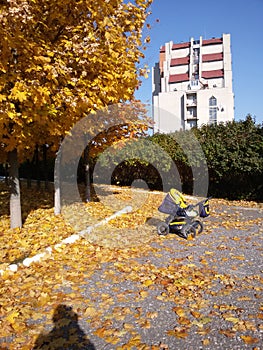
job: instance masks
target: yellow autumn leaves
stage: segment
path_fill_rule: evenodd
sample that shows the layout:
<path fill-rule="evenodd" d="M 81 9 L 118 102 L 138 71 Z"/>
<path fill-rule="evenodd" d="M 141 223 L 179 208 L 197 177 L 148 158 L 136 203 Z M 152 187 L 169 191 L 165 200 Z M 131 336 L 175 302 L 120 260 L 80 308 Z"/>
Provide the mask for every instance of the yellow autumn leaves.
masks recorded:
<path fill-rule="evenodd" d="M 145 0 L 126 4 L 123 0 L 111 1 L 78 1 L 49 1 L 48 5 L 40 0 L 34 1 L 13 1 L 7 6 L 1 7 L 0 24 L 0 38 L 1 42 L 0 61 L 0 99 L 1 103 L 0 124 L 1 129 L 0 142 L 5 153 L 17 147 L 21 158 L 31 155 L 30 150 L 37 144 L 51 143 L 57 147 L 61 139 L 73 126 L 76 122 L 85 116 L 108 105 L 132 99 L 139 82 L 139 72 L 136 67 L 142 56 L 142 30 L 148 14 L 147 10 L 152 0 Z"/>
<path fill-rule="evenodd" d="M 240 341 L 257 349 L 260 343 L 259 335 L 262 330 L 263 309 L 260 305 L 262 291 L 259 274 L 235 278 L 227 272 L 217 272 L 220 264 L 214 257 L 218 251 L 223 253 L 228 249 L 229 269 L 236 263 L 243 263 L 242 253 L 230 250 L 226 243 L 231 239 L 225 235 L 215 235 L 215 230 L 219 228 L 225 213 L 219 210 L 222 201 L 211 199 L 211 222 L 206 220 L 204 233 L 191 241 L 183 240 L 174 235 L 163 237 L 158 236 L 154 224 L 149 228 L 145 225 L 147 234 L 143 233 L 142 225 L 137 237 L 133 237 L 131 227 L 146 222 L 149 217 L 158 217 L 157 208 L 162 199 L 163 194 L 152 193 L 143 210 L 118 218 L 104 227 L 105 240 L 95 240 L 95 233 L 89 240 L 83 239 L 72 244 L 62 246 L 46 259 L 37 262 L 28 267 L 22 267 L 15 273 L 5 273 L 1 278 L 0 287 L 1 299 L 0 342 L 2 346 L 12 350 L 30 349 L 45 326 L 52 327 L 52 314 L 57 305 L 63 303 L 72 305 L 87 328 L 100 339 L 113 348 L 127 350 L 133 347 L 146 350 L 161 349 L 156 338 L 152 344 L 147 343 L 140 332 L 153 331 L 157 324 L 163 322 L 163 309 L 167 312 L 173 321 L 163 331 L 163 339 L 173 339 L 172 344 L 189 340 L 193 332 L 200 340 L 200 347 L 212 346 L 215 335 L 215 324 L 220 324 L 216 336 L 232 341 L 238 336 Z M 25 226 L 20 230 L 9 230 L 7 222 L 7 206 L 1 201 L 1 243 L 5 240 L 1 246 L 5 253 L 1 259 L 21 259 L 23 254 L 34 254 L 48 245 L 53 245 L 72 233 L 72 228 L 64 222 L 62 217 L 54 217 L 52 211 L 52 194 L 44 191 L 35 192 L 35 200 L 30 192 L 30 197 L 26 197 L 26 188 L 22 189 Z M 101 220 L 111 212 L 103 210 L 102 203 L 91 203 L 87 207 L 92 218 Z M 104 244 L 117 229 L 122 229 L 121 244 L 123 237 L 133 243 L 129 246 Z M 117 195 L 127 201 L 130 199 L 129 190 L 121 189 Z M 232 241 L 236 244 L 242 243 L 242 234 L 235 233 Z M 233 229 L 236 225 L 237 216 L 227 222 Z M 212 235 L 219 249 L 207 240 Z M 5 188 L 2 183 L 1 199 L 5 198 Z M 61 319 L 61 325 L 67 326 L 68 319 Z M 8 342 L 6 337 L 13 335 L 13 344 Z M 153 303 L 159 303 L 157 308 L 147 308 Z M 197 245 L 201 246 L 202 254 L 195 253 L 200 250 L 195 249 Z M 146 240 L 137 241 L 140 233 Z M 254 304 L 253 310 L 247 310 L 247 306 Z M 60 341 L 64 344 L 67 340 L 62 337 Z M 103 239 L 103 232 L 96 233 Z M 164 342 L 163 348 L 169 349 Z M 99 278 L 94 280 L 96 273 Z M 256 217 L 253 224 L 257 224 Z M 74 337 L 70 339 L 74 344 Z"/>

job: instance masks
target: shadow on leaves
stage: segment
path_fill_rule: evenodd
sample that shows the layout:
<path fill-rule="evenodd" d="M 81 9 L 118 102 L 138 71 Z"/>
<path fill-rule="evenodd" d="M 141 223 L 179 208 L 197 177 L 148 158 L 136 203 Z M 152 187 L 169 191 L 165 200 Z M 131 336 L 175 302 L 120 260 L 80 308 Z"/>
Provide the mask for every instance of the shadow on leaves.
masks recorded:
<path fill-rule="evenodd" d="M 47 334 L 40 334 L 37 339 L 33 348 L 33 350 L 66 350 L 97 350 L 94 346 L 87 338 L 85 334 L 78 324 L 78 316 L 72 309 L 72 307 L 65 305 L 61 304 L 57 306 L 54 312 L 53 318 L 54 326 L 52 330 Z"/>

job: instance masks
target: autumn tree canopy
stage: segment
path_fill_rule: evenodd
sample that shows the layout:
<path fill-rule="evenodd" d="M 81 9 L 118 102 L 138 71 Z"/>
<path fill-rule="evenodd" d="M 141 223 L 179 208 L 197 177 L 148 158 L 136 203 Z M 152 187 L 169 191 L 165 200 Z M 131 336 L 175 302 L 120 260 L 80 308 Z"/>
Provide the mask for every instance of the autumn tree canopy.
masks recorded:
<path fill-rule="evenodd" d="M 8 160 L 10 167 L 9 175 L 12 182 L 11 188 L 10 207 L 11 227 L 21 226 L 20 192 L 18 178 L 18 156 L 22 159 L 33 153 L 36 144 L 43 144 L 47 143 L 57 149 L 60 141 L 78 120 L 107 105 L 131 99 L 139 82 L 139 75 L 145 72 L 138 72 L 137 65 L 142 56 L 142 31 L 148 12 L 148 8 L 152 0 L 137 0 L 130 2 L 119 0 L 3 0 L 0 4 L 0 109 L 0 162 Z M 94 129 L 94 124 L 89 127 Z"/>
<path fill-rule="evenodd" d="M 58 140 L 82 117 L 109 104 L 131 99 L 139 82 L 139 75 L 144 73 L 142 68 L 138 73 L 137 65 L 142 57 L 142 31 L 148 12 L 148 8 L 152 0 L 138 0 L 128 3 L 121 0 L 37 0 L 33 1 L 21 0 L 7 0 L 1 2 L 0 7 L 0 130 L 1 160 L 10 151 L 17 149 L 20 155 L 32 153 L 34 144 L 50 143 L 57 145 Z"/>

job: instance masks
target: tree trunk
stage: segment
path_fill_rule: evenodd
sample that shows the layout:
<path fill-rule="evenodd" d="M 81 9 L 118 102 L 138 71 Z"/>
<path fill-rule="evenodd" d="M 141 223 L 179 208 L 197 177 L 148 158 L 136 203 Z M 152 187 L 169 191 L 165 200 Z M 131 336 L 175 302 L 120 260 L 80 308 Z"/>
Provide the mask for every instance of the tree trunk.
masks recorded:
<path fill-rule="evenodd" d="M 85 202 L 90 202 L 91 198 L 91 184 L 90 167 L 88 158 L 89 150 L 89 146 L 87 146 L 84 151 L 84 162 L 85 180 Z"/>
<path fill-rule="evenodd" d="M 8 165 L 6 162 L 4 166 L 5 176 L 5 183 L 8 187 L 9 180 L 8 179 L 9 177 L 8 172 L 9 174 Z"/>
<path fill-rule="evenodd" d="M 47 146 L 45 143 L 42 147 L 43 151 L 43 162 L 44 174 L 45 190 L 48 190 L 48 173 L 47 156 Z"/>
<path fill-rule="evenodd" d="M 54 181 L 54 192 L 55 190 L 54 197 L 54 213 L 55 215 L 59 215 L 61 212 L 61 193 L 60 176 L 60 172 L 61 156 L 61 152 L 59 149 L 55 162 Z"/>
<path fill-rule="evenodd" d="M 9 152 L 8 157 L 9 166 L 10 166 L 9 170 L 9 174 L 10 196 L 10 227 L 13 228 L 22 227 L 21 203 L 20 194 L 19 176 L 18 171 L 18 162 L 17 151 L 16 149 L 11 152 Z"/>
<path fill-rule="evenodd" d="M 39 159 L 39 149 L 38 145 L 36 145 L 35 152 L 35 158 L 36 170 L 37 186 L 38 190 L 40 189 L 41 185 L 40 178 L 40 174 Z"/>

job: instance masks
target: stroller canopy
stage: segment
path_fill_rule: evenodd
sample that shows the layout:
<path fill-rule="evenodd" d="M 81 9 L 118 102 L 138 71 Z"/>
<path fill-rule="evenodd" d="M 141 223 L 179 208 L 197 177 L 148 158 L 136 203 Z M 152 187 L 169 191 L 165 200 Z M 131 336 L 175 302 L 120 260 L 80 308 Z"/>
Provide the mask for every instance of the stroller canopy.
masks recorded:
<path fill-rule="evenodd" d="M 169 191 L 169 194 L 173 201 L 182 208 L 186 208 L 187 206 L 185 198 L 182 193 L 177 190 L 173 188 Z"/>
<path fill-rule="evenodd" d="M 187 206 L 184 196 L 179 191 L 175 189 L 171 189 L 167 195 L 165 197 L 161 205 L 158 209 L 159 211 L 163 213 L 176 215 L 177 212 L 179 208 L 181 209 L 185 209 Z"/>

